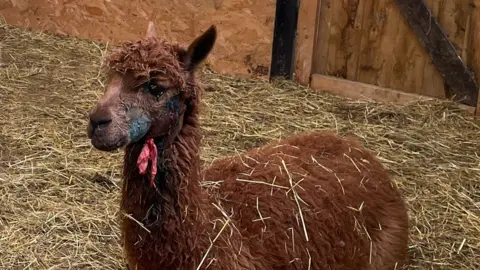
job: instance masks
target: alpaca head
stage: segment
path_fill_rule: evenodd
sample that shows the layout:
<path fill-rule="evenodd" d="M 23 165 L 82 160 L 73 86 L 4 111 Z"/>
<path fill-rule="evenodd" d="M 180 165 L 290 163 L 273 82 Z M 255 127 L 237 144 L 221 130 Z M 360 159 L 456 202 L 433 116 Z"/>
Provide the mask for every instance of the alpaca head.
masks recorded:
<path fill-rule="evenodd" d="M 89 113 L 88 135 L 94 148 L 104 151 L 112 151 L 143 139 L 163 136 L 175 131 L 189 102 L 197 98 L 196 88 L 193 82 L 193 76 L 197 66 L 205 59 L 212 49 L 216 39 L 216 28 L 212 26 L 185 48 L 179 46 L 157 38 L 154 25 L 150 22 L 145 39 L 134 42 L 126 42 L 106 58 L 106 66 L 108 70 L 108 83 L 103 96 Z"/>

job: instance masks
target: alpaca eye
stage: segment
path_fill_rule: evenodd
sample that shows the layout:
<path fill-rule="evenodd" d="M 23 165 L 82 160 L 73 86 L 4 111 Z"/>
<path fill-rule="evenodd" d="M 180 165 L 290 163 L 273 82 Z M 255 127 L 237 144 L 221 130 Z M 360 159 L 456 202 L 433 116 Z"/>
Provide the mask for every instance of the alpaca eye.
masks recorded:
<path fill-rule="evenodd" d="M 143 86 L 144 90 L 149 92 L 150 93 L 155 96 L 159 96 L 163 94 L 166 90 L 167 89 L 157 84 L 153 81 L 146 81 Z"/>

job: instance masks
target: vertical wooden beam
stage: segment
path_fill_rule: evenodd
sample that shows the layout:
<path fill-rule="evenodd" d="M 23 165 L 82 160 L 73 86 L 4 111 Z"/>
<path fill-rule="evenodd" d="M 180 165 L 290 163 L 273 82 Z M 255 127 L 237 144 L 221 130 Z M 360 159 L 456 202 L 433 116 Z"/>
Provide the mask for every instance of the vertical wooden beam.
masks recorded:
<path fill-rule="evenodd" d="M 317 23 L 317 16 L 318 8 L 321 4 L 321 0 L 301 0 L 298 14 L 297 37 L 296 41 L 295 58 L 294 78 L 297 83 L 304 85 L 308 85 L 310 82 L 310 78 L 312 69 L 313 55 Z"/>
<path fill-rule="evenodd" d="M 270 73 L 270 79 L 277 77 L 282 77 L 290 80 L 293 78 L 295 51 L 295 47 L 297 24 L 299 4 L 299 0 L 277 0 L 276 4 L 276 8 L 273 40 Z"/>
<path fill-rule="evenodd" d="M 475 74 L 477 81 L 480 81 L 480 49 L 479 51 L 480 45 L 480 0 L 474 0 L 470 2 L 473 9 L 471 16 L 470 27 L 470 43 L 468 47 L 469 48 L 468 53 L 469 65 L 473 70 Z M 476 118 L 480 119 L 480 96 L 477 101 L 475 116 Z"/>
<path fill-rule="evenodd" d="M 455 95 L 455 99 L 466 105 L 473 106 L 477 106 L 478 93 L 479 89 L 478 85 L 473 75 L 464 63 L 440 26 L 423 0 L 395 0 L 401 12 L 419 38 L 421 43 L 425 48 L 429 54 L 434 64 L 444 78 L 447 85 L 451 93 Z"/>

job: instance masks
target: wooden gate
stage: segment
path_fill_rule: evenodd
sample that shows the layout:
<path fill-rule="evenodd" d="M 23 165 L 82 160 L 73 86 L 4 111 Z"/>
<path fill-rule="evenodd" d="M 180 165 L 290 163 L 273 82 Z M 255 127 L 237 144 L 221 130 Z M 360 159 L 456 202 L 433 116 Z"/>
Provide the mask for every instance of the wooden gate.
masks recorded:
<path fill-rule="evenodd" d="M 310 84 L 312 88 L 357 98 L 366 97 L 376 100 L 400 103 L 427 98 L 454 99 L 472 108 L 479 106 L 477 81 L 480 81 L 480 0 L 300 0 L 298 17 L 294 67 L 294 79 L 303 84 Z"/>

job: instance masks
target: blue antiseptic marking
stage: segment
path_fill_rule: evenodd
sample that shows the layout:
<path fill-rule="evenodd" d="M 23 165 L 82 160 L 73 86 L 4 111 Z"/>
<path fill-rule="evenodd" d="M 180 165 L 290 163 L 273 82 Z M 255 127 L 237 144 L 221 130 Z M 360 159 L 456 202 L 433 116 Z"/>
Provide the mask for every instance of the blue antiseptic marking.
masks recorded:
<path fill-rule="evenodd" d="M 167 100 L 166 105 L 167 110 L 171 112 L 175 112 L 176 116 L 178 117 L 180 113 L 180 100 L 178 95 L 171 97 Z"/>
<path fill-rule="evenodd" d="M 133 119 L 129 121 L 128 129 L 130 139 L 133 143 L 143 138 L 148 131 L 150 127 L 150 125 L 151 119 L 146 116 L 140 116 L 140 117 Z"/>

